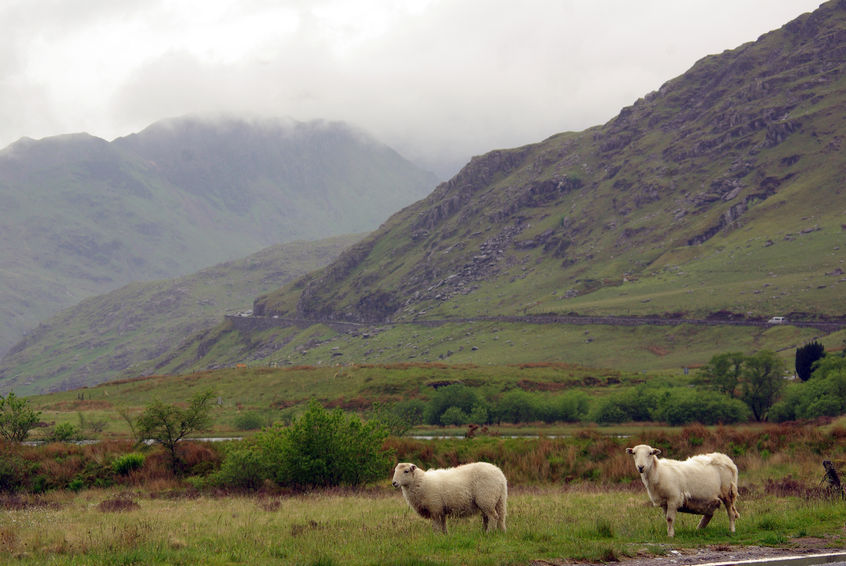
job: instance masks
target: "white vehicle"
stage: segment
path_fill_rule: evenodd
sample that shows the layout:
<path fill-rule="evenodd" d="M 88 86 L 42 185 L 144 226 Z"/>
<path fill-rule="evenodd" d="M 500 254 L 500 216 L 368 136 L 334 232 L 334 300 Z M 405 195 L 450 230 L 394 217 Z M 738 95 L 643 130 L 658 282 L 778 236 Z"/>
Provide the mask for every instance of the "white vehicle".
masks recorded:
<path fill-rule="evenodd" d="M 771 325 L 781 324 L 785 324 L 787 321 L 785 317 L 781 316 L 775 316 L 771 318 L 770 318 L 767 323 Z"/>

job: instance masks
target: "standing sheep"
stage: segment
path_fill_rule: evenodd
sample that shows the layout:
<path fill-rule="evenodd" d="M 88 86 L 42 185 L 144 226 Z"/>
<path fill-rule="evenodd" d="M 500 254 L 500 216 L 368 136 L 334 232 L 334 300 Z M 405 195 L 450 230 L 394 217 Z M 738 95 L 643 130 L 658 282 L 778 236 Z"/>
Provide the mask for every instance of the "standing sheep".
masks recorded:
<path fill-rule="evenodd" d="M 677 511 L 702 515 L 698 528 L 705 528 L 722 502 L 725 506 L 729 521 L 731 532 L 735 532 L 735 519 L 740 516 L 734 505 L 738 495 L 737 487 L 738 475 L 737 467 L 727 455 L 716 452 L 694 456 L 684 461 L 656 458 L 662 451 L 642 444 L 631 448 L 626 448 L 626 452 L 633 456 L 634 462 L 654 506 L 663 507 L 666 516 L 668 537 L 674 537 L 674 522 Z"/>
<path fill-rule="evenodd" d="M 495 465 L 482 462 L 477 462 L 446 469 L 433 469 L 425 471 L 410 463 L 400 463 L 396 467 L 392 482 L 393 487 L 401 487 L 404 496 L 409 505 L 423 518 L 431 518 L 436 531 L 447 532 L 446 516 L 467 516 L 481 511 L 484 531 L 496 528 L 506 531 L 507 497 L 507 481 L 502 471 Z"/>

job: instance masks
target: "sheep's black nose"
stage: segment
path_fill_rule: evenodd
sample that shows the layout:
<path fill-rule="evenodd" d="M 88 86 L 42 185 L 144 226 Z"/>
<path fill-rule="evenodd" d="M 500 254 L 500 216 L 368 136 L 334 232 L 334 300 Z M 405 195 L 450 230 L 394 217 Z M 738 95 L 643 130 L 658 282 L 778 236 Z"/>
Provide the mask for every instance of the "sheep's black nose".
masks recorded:
<path fill-rule="evenodd" d="M 639 472 L 639 473 L 643 473 L 644 467 L 642 466 L 637 466 L 637 468 Z"/>
<path fill-rule="evenodd" d="M 393 481 L 392 484 L 395 488 L 398 487 L 398 483 L 395 481 Z"/>

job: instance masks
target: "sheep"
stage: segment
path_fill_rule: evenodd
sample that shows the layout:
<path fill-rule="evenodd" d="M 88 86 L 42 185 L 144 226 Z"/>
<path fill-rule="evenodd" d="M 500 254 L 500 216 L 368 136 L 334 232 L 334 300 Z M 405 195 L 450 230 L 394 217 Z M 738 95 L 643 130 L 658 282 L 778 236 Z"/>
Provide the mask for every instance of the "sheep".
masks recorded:
<path fill-rule="evenodd" d="M 704 515 L 696 528 L 705 528 L 722 501 L 726 508 L 731 532 L 735 532 L 735 519 L 740 517 L 735 505 L 738 494 L 737 486 L 738 476 L 737 467 L 729 457 L 719 452 L 697 455 L 682 461 L 664 458 L 659 460 L 660 449 L 641 444 L 631 448 L 626 448 L 626 452 L 633 456 L 634 462 L 654 506 L 663 508 L 666 517 L 668 537 L 674 537 L 674 522 L 677 511 L 694 514 Z"/>
<path fill-rule="evenodd" d="M 446 469 L 432 469 L 425 471 L 411 463 L 400 463 L 396 466 L 392 484 L 395 488 L 401 488 L 406 501 L 423 519 L 431 518 L 433 522 L 433 530 L 447 534 L 446 516 L 466 516 L 481 512 L 483 521 L 483 529 L 487 532 L 495 528 L 506 531 L 507 497 L 507 480 L 501 469 L 491 463 L 477 462 Z"/>

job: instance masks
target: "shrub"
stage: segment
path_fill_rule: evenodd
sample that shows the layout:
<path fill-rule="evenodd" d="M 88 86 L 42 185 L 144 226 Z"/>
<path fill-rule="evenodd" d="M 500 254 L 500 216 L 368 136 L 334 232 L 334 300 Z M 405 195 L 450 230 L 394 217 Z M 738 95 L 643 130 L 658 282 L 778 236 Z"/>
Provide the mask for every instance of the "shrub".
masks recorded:
<path fill-rule="evenodd" d="M 590 404 L 588 395 L 582 391 L 574 391 L 550 397 L 547 403 L 543 420 L 547 422 L 579 422 L 585 418 L 588 413 Z"/>
<path fill-rule="evenodd" d="M 236 416 L 234 422 L 235 428 L 242 431 L 259 430 L 265 423 L 265 419 L 259 414 L 255 412 L 247 412 L 245 413 L 241 413 Z"/>
<path fill-rule="evenodd" d="M 440 424 L 447 426 L 454 425 L 463 425 L 468 423 L 468 415 L 460 408 L 455 406 L 451 406 L 443 412 L 440 418 Z"/>
<path fill-rule="evenodd" d="M 62 423 L 55 425 L 48 438 L 50 441 L 61 442 L 65 442 L 75 440 L 79 440 L 81 437 L 81 430 L 76 426 L 70 423 Z"/>
<path fill-rule="evenodd" d="M 214 478 L 217 483 L 237 488 L 254 489 L 260 488 L 266 479 L 270 479 L 271 474 L 266 463 L 267 458 L 255 444 L 239 445 L 227 453 L 219 471 L 215 474 Z"/>
<path fill-rule="evenodd" d="M 355 486 L 386 476 L 391 469 L 392 455 L 383 445 L 389 433 L 384 423 L 374 419 L 365 423 L 356 415 L 349 416 L 339 409 L 327 411 L 313 400 L 303 415 L 287 427 L 277 425 L 257 433 L 254 439 L 227 453 L 217 478 L 222 483 L 240 487 L 255 488 L 268 478 L 281 485 L 300 488 L 344 485 Z"/>
<path fill-rule="evenodd" d="M 782 422 L 799 419 L 813 419 L 824 416 L 837 416 L 846 413 L 846 359 L 837 357 L 826 357 L 821 360 L 812 375 L 811 379 L 806 382 L 792 384 L 787 387 L 780 401 L 774 404 L 769 413 L 769 418 L 776 422 Z"/>
<path fill-rule="evenodd" d="M 462 384 L 454 384 L 442 387 L 436 390 L 425 407 L 423 416 L 426 423 L 432 425 L 437 425 L 441 424 L 441 417 L 445 411 L 451 407 L 457 407 L 462 410 L 465 414 L 470 414 L 476 405 L 484 405 L 484 402 L 474 390 Z"/>
<path fill-rule="evenodd" d="M 16 397 L 14 393 L 10 392 L 7 397 L 0 396 L 0 437 L 13 442 L 21 442 L 25 440 L 28 435 L 30 430 L 37 424 L 41 413 L 35 411 L 30 408 L 28 400 Z"/>
<path fill-rule="evenodd" d="M 659 391 L 663 391 L 647 385 L 640 385 L 632 389 L 620 392 L 599 401 L 595 407 L 590 419 L 598 423 L 615 423 L 635 421 L 641 422 L 653 420 L 652 414 L 658 404 Z"/>
<path fill-rule="evenodd" d="M 541 420 L 542 410 L 537 396 L 525 391 L 516 390 L 508 392 L 499 399 L 495 406 L 493 413 L 497 422 L 507 422 L 511 423 L 532 422 Z"/>
<path fill-rule="evenodd" d="M 142 454 L 133 452 L 119 456 L 112 462 L 112 469 L 116 475 L 127 475 L 132 471 L 137 470 L 142 468 L 145 461 L 145 456 Z"/>
<path fill-rule="evenodd" d="M 411 426 L 419 425 L 424 423 L 424 412 L 426 404 L 421 399 L 408 399 L 394 404 L 391 409 L 391 412 Z"/>
<path fill-rule="evenodd" d="M 674 426 L 698 422 L 705 425 L 722 424 L 728 424 L 746 421 L 751 417 L 748 407 L 741 401 L 715 391 L 710 391 L 691 389 L 670 389 L 661 395 L 657 406 L 653 412 L 654 420 L 664 422 Z"/>

